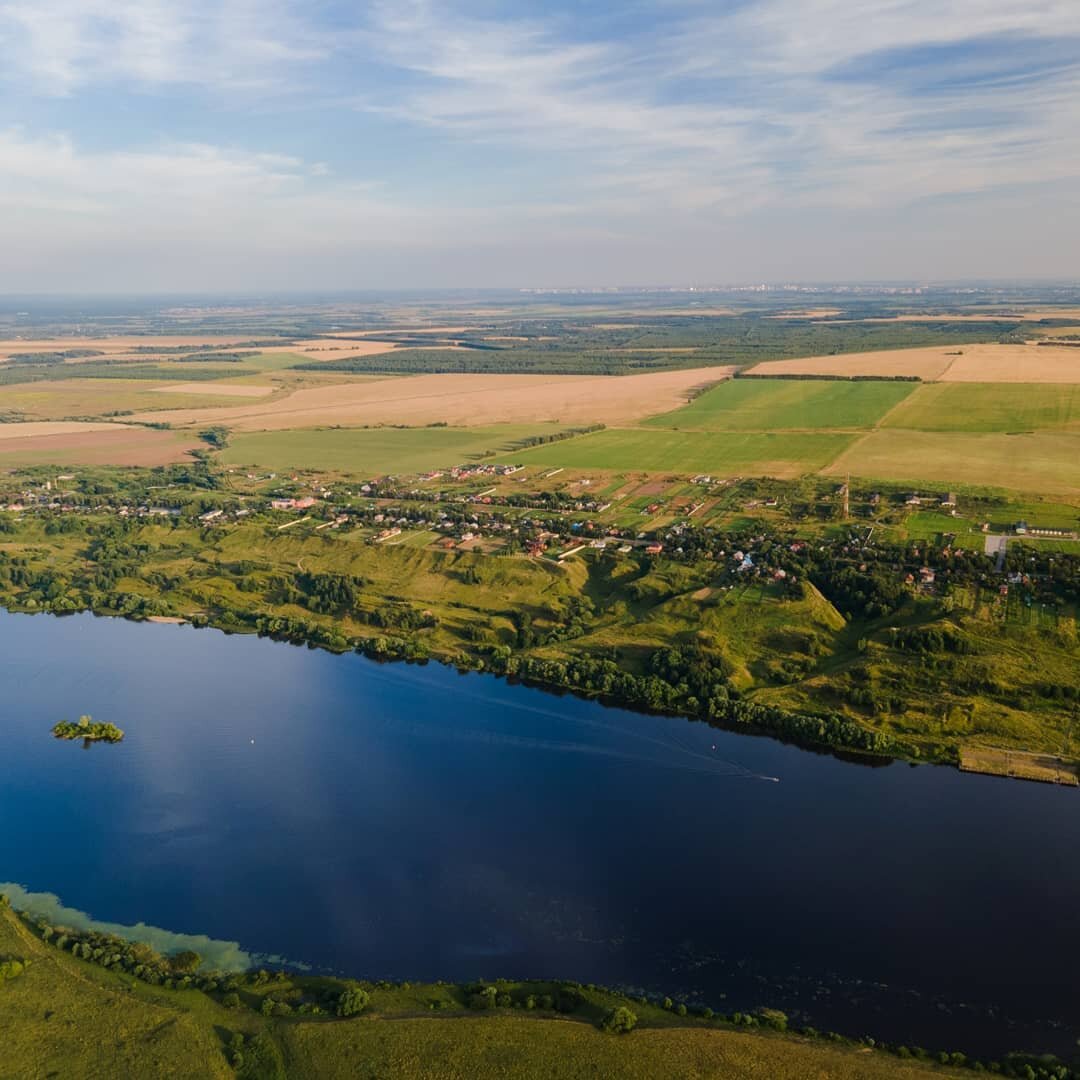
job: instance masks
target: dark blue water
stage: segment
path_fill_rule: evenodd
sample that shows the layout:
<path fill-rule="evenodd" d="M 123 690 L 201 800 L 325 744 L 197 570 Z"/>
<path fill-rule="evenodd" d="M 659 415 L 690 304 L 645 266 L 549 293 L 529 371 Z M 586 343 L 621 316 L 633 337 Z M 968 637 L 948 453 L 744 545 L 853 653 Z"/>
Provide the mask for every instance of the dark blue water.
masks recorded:
<path fill-rule="evenodd" d="M 1013 1048 L 1062 1050 L 1074 1045 L 1080 1013 L 1074 971 L 1080 952 L 1080 792 L 896 764 L 875 769 L 678 719 L 649 717 L 436 666 L 386 665 L 217 632 L 78 616 L 60 619 L 1 614 L 0 879 L 58 894 L 65 904 L 114 923 L 139 922 L 240 942 L 245 949 L 373 978 L 564 977 L 668 992 L 728 1010 L 774 1004 L 819 1027 L 989 1053 Z M 123 744 L 88 748 L 51 739 L 50 725 L 85 712 L 126 729 Z"/>

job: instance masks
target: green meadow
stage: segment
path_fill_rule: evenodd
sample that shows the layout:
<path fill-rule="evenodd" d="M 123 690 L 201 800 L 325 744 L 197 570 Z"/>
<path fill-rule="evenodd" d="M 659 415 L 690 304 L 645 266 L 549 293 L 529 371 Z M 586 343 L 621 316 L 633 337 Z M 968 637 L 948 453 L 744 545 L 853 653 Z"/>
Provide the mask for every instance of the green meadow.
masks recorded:
<path fill-rule="evenodd" d="M 930 383 L 921 385 L 881 422 L 885 427 L 944 432 L 1001 433 L 1047 430 L 1080 430 L 1080 385 L 1052 384 L 957 383 Z"/>
<path fill-rule="evenodd" d="M 224 464 L 249 465 L 272 470 L 315 469 L 362 475 L 390 472 L 413 472 L 452 465 L 495 453 L 503 456 L 512 451 L 517 440 L 527 437 L 557 433 L 558 426 L 550 425 L 499 425 L 471 428 L 430 427 L 412 428 L 350 428 L 298 429 L 235 435 L 221 457 Z"/>
<path fill-rule="evenodd" d="M 652 428 L 613 429 L 531 449 L 513 456 L 523 463 L 579 468 L 680 472 L 731 475 L 748 472 L 779 477 L 790 477 L 818 470 L 828 464 L 849 445 L 853 436 L 840 433 L 764 432 L 723 432 L 675 431 Z"/>
<path fill-rule="evenodd" d="M 817 429 L 830 430 L 864 429 L 873 427 L 888 413 L 912 393 L 915 383 L 880 381 L 840 381 L 733 379 L 724 382 L 700 395 L 684 408 L 649 419 L 648 426 L 706 431 L 765 431 Z"/>
<path fill-rule="evenodd" d="M 926 432 L 884 427 L 861 438 L 823 470 L 825 474 L 840 477 L 846 475 L 910 483 L 914 487 L 928 483 L 944 486 L 970 485 L 987 486 L 1074 499 L 1080 496 L 1080 433 L 1044 432 L 1013 434 L 950 432 Z"/>

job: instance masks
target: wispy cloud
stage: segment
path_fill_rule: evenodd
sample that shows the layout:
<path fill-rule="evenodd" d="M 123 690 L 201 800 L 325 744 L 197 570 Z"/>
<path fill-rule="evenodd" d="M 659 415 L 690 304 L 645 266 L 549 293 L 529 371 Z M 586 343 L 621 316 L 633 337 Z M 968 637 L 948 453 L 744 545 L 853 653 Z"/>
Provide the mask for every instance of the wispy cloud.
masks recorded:
<path fill-rule="evenodd" d="M 16 213 L 24 210 L 53 250 L 122 236 L 134 252 L 142 239 L 219 252 L 227 242 L 261 253 L 291 249 L 334 261 L 373 250 L 441 253 L 461 244 L 479 253 L 528 244 L 533 251 L 578 250 L 587 236 L 611 263 L 627 250 L 656 251 L 667 236 L 706 257 L 708 244 L 754 215 L 828 215 L 831 223 L 950 199 L 985 198 L 1035 185 L 1061 192 L 1080 181 L 1080 2 L 1062 0 L 661 0 L 602 11 L 496 0 L 379 0 L 357 7 L 332 0 L 99 0 L 0 0 L 0 44 L 8 61 L 0 77 L 0 194 L 0 240 L 17 239 Z M 83 101 L 92 99 L 105 113 L 92 119 L 109 137 L 88 141 Z M 19 109 L 48 103 L 48 130 L 22 119 Z M 183 130 L 155 120 L 184 111 Z M 198 108 L 214 115 L 202 131 Z"/>
<path fill-rule="evenodd" d="M 155 87 L 170 84 L 246 87 L 266 86 L 281 78 L 281 66 L 320 59 L 329 47 L 324 32 L 303 17 L 303 10 L 270 0 L 52 0 L 47 5 L 27 0 L 0 0 L 0 46 L 4 47 L 6 80 L 10 82 L 26 81 L 38 94 L 68 96 L 87 86 L 113 82 Z"/>

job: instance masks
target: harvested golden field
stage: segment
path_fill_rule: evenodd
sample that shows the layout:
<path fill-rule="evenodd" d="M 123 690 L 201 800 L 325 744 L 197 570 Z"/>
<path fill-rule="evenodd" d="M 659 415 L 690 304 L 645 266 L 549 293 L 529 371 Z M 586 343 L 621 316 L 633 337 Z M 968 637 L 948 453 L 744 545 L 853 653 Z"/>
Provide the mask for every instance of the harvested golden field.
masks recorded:
<path fill-rule="evenodd" d="M 1076 383 L 1080 383 L 1080 348 L 1028 345 L 987 344 L 962 346 L 962 355 L 954 357 L 952 363 L 940 379 L 946 382 Z"/>
<path fill-rule="evenodd" d="M 76 349 L 94 349 L 108 355 L 113 355 L 129 353 L 138 348 L 159 349 L 206 346 L 210 347 L 231 345 L 251 338 L 234 334 L 221 336 L 203 335 L 149 336 L 71 337 L 40 339 L 10 339 L 0 341 L 0 359 L 5 359 L 11 355 L 47 352 L 60 352 Z"/>
<path fill-rule="evenodd" d="M 1080 383 L 1080 349 L 1029 344 L 1008 344 L 986 343 L 951 346 L 935 346 L 763 362 L 749 370 L 756 375 L 826 374 L 844 376 L 872 375 L 881 376 L 917 376 L 925 381 L 972 382 L 1039 382 Z"/>
<path fill-rule="evenodd" d="M 784 375 L 807 374 L 850 376 L 865 375 L 888 376 L 917 376 L 925 380 L 935 380 L 945 372 L 954 357 L 957 346 L 932 346 L 918 348 L 854 353 L 843 355 L 819 356 L 763 362 L 750 369 L 754 375 Z"/>
<path fill-rule="evenodd" d="M 202 444 L 189 435 L 128 425 L 107 423 L 43 422 L 0 425 L 0 468 L 39 464 L 72 464 L 157 466 L 184 460 L 190 451 Z"/>
<path fill-rule="evenodd" d="M 1011 435 L 998 433 L 930 432 L 882 428 L 855 442 L 822 471 L 836 477 L 848 475 L 910 483 L 916 488 L 925 483 L 988 486 L 1059 496 L 1073 501 L 1080 496 L 1080 434 L 1060 432 L 1037 432 Z"/>
<path fill-rule="evenodd" d="M 967 322 L 1036 321 L 1048 319 L 1067 319 L 1080 318 L 1080 309 L 1072 308 L 1055 309 L 1051 308 L 1039 308 L 1037 309 L 1007 309 L 997 312 L 926 314 L 908 314 L 885 317 L 872 317 L 856 321 L 875 323 L 902 322 Z"/>
<path fill-rule="evenodd" d="M 356 383 L 345 383 L 298 390 L 287 396 L 235 408 L 172 410 L 147 414 L 141 418 L 184 426 L 210 422 L 221 423 L 241 431 L 272 430 L 333 425 L 405 424 L 418 426 L 441 422 L 454 426 L 480 426 L 503 423 L 624 424 L 684 405 L 692 389 L 730 376 L 731 368 L 715 367 L 616 377 L 610 376 L 431 374 Z"/>
<path fill-rule="evenodd" d="M 391 351 L 398 347 L 393 343 L 329 336 L 300 339 L 293 344 L 286 343 L 255 349 L 243 348 L 243 341 L 251 341 L 251 336 L 233 334 L 222 336 L 201 335 L 78 337 L 0 341 L 0 362 L 13 355 L 62 352 L 69 350 L 94 349 L 103 355 L 72 359 L 70 363 L 89 362 L 106 358 L 145 362 L 183 358 L 181 354 L 166 351 L 181 347 L 214 349 L 238 346 L 245 352 L 256 352 L 260 355 L 293 354 L 312 359 L 336 359 L 348 355 L 373 355 Z"/>

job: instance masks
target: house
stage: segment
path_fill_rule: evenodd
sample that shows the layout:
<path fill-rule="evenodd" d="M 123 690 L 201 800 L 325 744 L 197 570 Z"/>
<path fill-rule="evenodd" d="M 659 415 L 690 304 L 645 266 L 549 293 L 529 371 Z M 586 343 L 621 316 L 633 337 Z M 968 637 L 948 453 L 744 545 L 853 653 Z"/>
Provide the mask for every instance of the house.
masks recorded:
<path fill-rule="evenodd" d="M 924 586 L 933 585 L 936 578 L 935 571 L 932 569 L 924 566 L 919 570 L 920 584 Z"/>
<path fill-rule="evenodd" d="M 950 492 L 942 498 L 940 504 L 942 508 L 955 508 L 957 505 L 957 498 L 955 493 Z"/>
<path fill-rule="evenodd" d="M 646 546 L 645 550 L 647 555 L 659 555 L 663 550 L 663 545 L 658 542 L 652 542 Z"/>
<path fill-rule="evenodd" d="M 223 516 L 224 511 L 220 509 L 216 509 L 199 515 L 198 520 L 203 523 L 209 523 L 218 519 Z"/>
<path fill-rule="evenodd" d="M 271 500 L 271 508 L 277 510 L 287 510 L 293 508 L 294 500 L 290 498 L 276 498 Z"/>
<path fill-rule="evenodd" d="M 906 498 L 905 505 L 910 506 L 921 506 L 922 500 L 919 495 L 913 493 Z"/>

